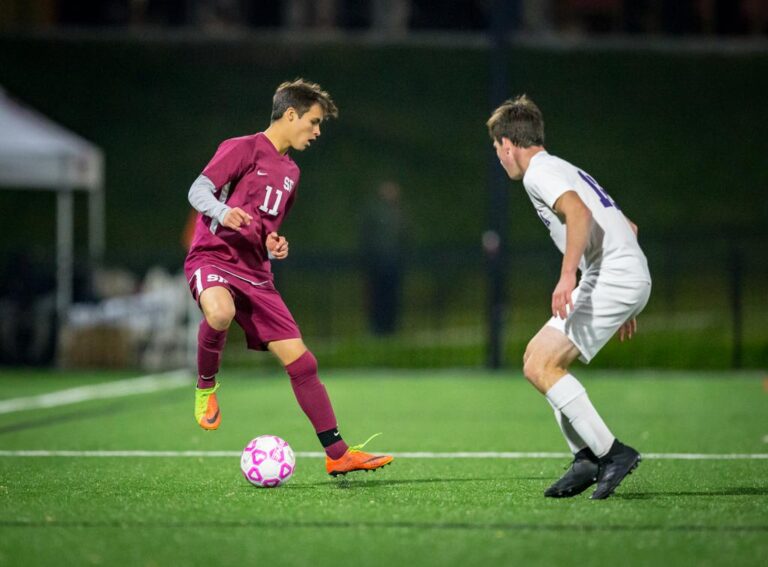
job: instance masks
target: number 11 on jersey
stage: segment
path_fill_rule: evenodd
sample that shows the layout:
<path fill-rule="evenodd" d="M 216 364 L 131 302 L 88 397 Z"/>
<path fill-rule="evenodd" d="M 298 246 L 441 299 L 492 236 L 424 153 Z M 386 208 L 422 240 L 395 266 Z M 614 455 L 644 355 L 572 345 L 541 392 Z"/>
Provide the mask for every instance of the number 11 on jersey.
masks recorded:
<path fill-rule="evenodd" d="M 258 207 L 258 209 L 272 216 L 278 216 L 278 208 L 282 200 L 283 192 L 280 190 L 275 190 L 275 201 L 272 207 L 270 209 L 269 204 L 272 196 L 273 188 L 272 186 L 267 185 L 265 198 L 263 204 Z"/>

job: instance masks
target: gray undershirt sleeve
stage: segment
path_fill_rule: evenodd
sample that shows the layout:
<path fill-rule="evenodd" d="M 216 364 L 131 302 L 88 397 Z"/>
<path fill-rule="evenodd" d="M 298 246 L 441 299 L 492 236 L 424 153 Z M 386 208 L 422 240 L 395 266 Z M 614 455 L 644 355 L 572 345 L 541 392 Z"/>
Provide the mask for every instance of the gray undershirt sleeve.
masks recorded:
<path fill-rule="evenodd" d="M 204 175 L 201 174 L 193 183 L 189 189 L 188 198 L 189 202 L 198 212 L 215 219 L 222 223 L 230 207 L 216 199 L 214 195 L 216 188 L 213 182 Z"/>

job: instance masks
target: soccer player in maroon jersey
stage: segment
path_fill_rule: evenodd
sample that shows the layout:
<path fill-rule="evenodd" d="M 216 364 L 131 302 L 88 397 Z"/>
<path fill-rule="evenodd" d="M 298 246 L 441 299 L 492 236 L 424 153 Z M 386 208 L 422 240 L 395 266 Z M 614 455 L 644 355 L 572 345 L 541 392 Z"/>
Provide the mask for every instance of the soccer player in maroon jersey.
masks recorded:
<path fill-rule="evenodd" d="M 220 385 L 216 380 L 228 328 L 234 319 L 245 331 L 248 349 L 271 351 L 285 367 L 298 403 L 311 422 L 326 453 L 326 471 L 333 476 L 357 470 L 376 470 L 394 459 L 387 455 L 374 455 L 361 451 L 362 446 L 349 447 L 339 434 L 336 418 L 325 387 L 319 380 L 317 361 L 305 345 L 297 325 L 273 283 L 270 260 L 284 260 L 288 255 L 288 242 L 278 231 L 295 200 L 301 171 L 289 155 L 289 150 L 303 151 L 320 136 L 320 126 L 324 119 L 338 116 L 337 107 L 329 95 L 317 84 L 298 79 L 280 85 L 274 95 L 270 126 L 265 131 L 224 141 L 189 191 L 189 201 L 199 213 L 185 268 L 191 291 L 203 313 L 198 335 L 198 381 L 196 390 L 195 419 L 202 428 L 210 430 L 220 427 L 221 415 L 216 395 Z"/>

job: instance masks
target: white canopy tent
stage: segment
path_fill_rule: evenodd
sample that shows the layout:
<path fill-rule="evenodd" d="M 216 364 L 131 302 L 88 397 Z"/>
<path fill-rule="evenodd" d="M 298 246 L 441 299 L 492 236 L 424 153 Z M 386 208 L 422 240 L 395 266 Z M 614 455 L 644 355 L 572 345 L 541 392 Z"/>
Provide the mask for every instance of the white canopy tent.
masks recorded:
<path fill-rule="evenodd" d="M 99 148 L 40 114 L 22 105 L 10 97 L 0 87 L 0 188 L 24 190 L 53 190 L 57 196 L 56 244 L 57 248 L 57 278 L 56 305 L 60 323 L 64 322 L 72 302 L 73 292 L 74 237 L 74 191 L 80 190 L 88 192 L 89 230 L 89 254 L 92 266 L 98 265 L 103 256 L 105 242 L 103 154 Z"/>

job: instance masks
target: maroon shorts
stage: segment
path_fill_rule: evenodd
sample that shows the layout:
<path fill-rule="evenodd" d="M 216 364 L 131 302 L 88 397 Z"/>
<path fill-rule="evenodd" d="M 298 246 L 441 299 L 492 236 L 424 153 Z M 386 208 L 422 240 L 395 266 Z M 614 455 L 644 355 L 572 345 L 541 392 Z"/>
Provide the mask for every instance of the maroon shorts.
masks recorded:
<path fill-rule="evenodd" d="M 214 265 L 202 265 L 200 266 L 184 266 L 193 298 L 199 303 L 200 294 L 206 289 L 216 286 L 226 287 L 233 297 L 236 311 L 235 320 L 245 333 L 249 350 L 266 350 L 268 342 L 302 337 L 297 325 L 279 293 L 275 288 L 271 279 L 265 279 L 261 281 L 252 281 Z"/>

